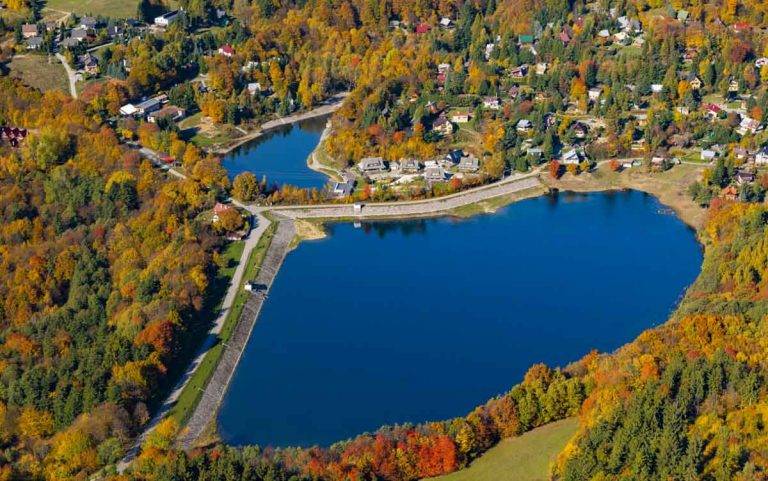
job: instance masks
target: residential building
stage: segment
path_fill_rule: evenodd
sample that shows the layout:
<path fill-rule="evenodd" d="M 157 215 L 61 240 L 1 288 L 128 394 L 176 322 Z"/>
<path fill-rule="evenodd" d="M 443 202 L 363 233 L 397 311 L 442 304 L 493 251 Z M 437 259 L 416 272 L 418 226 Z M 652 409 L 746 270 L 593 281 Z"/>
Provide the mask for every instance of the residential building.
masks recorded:
<path fill-rule="evenodd" d="M 709 149 L 705 149 L 701 151 L 701 153 L 700 157 L 702 161 L 710 162 L 714 160 L 717 156 L 717 152 L 713 150 Z"/>
<path fill-rule="evenodd" d="M 27 49 L 30 50 L 38 50 L 42 47 L 44 42 L 42 38 L 38 36 L 35 36 L 30 38 L 26 40 Z"/>
<path fill-rule="evenodd" d="M 470 154 L 466 154 L 460 159 L 458 166 L 458 170 L 462 172 L 477 172 L 479 169 L 479 160 L 474 155 Z"/>
<path fill-rule="evenodd" d="M 175 122 L 182 120 L 186 116 L 186 111 L 182 108 L 172 105 L 168 105 L 154 112 L 150 113 L 147 117 L 148 122 L 155 123 L 162 118 L 166 118 Z"/>
<path fill-rule="evenodd" d="M 421 165 L 416 159 L 410 158 L 405 158 L 400 160 L 400 171 L 405 174 L 411 174 L 419 172 L 421 169 Z"/>
<path fill-rule="evenodd" d="M 362 174 L 367 174 L 380 173 L 387 170 L 385 162 L 383 158 L 379 157 L 367 157 L 360 160 L 358 164 L 358 168 Z"/>
<path fill-rule="evenodd" d="M 738 170 L 734 176 L 736 183 L 740 185 L 754 182 L 756 178 L 755 173 L 743 170 Z"/>
<path fill-rule="evenodd" d="M 544 62 L 538 62 L 535 67 L 535 71 L 536 75 L 543 75 L 547 72 L 548 64 Z"/>
<path fill-rule="evenodd" d="M 80 28 L 76 28 L 71 30 L 70 34 L 70 38 L 72 38 L 80 42 L 85 41 L 88 37 L 88 32 L 86 29 Z"/>
<path fill-rule="evenodd" d="M 99 22 L 97 18 L 93 17 L 85 16 L 80 21 L 80 27 L 87 30 L 93 30 L 99 26 Z"/>
<path fill-rule="evenodd" d="M 471 118 L 471 114 L 467 112 L 455 112 L 451 114 L 451 122 L 457 123 L 457 124 L 470 122 Z"/>
<path fill-rule="evenodd" d="M 432 125 L 432 130 L 439 133 L 443 135 L 450 135 L 453 133 L 454 129 L 453 125 L 444 113 L 441 113 L 434 121 Z"/>
<path fill-rule="evenodd" d="M 251 82 L 253 83 L 248 83 L 247 88 L 248 91 L 252 96 L 262 91 L 261 84 L 258 82 Z"/>
<path fill-rule="evenodd" d="M 561 163 L 564 165 L 577 165 L 581 163 L 583 159 L 582 153 L 578 149 L 571 148 L 563 153 L 561 157 Z"/>
<path fill-rule="evenodd" d="M 38 26 L 35 24 L 23 24 L 21 28 L 23 39 L 29 39 L 38 36 L 39 32 L 38 31 Z"/>
<path fill-rule="evenodd" d="M 523 64 L 510 70 L 510 74 L 512 78 L 525 78 L 528 73 L 528 66 L 527 64 Z"/>
<path fill-rule="evenodd" d="M 763 165 L 768 164 L 768 146 L 760 148 L 755 156 L 755 163 L 758 164 Z"/>
<path fill-rule="evenodd" d="M 169 26 L 175 22 L 179 19 L 180 11 L 171 11 L 159 16 L 154 18 L 154 24 L 159 27 L 165 28 Z"/>
<path fill-rule="evenodd" d="M 341 182 L 335 182 L 332 184 L 331 191 L 332 195 L 336 197 L 345 197 L 349 196 L 353 192 L 355 183 L 355 179 L 347 179 Z"/>
<path fill-rule="evenodd" d="M 754 133 L 761 129 L 761 124 L 759 121 L 746 116 L 743 116 L 741 120 L 739 127 L 737 131 L 740 135 L 744 135 L 748 133 Z"/>
<path fill-rule="evenodd" d="M 525 133 L 530 132 L 533 126 L 533 125 L 531 121 L 527 119 L 520 119 L 516 125 L 516 130 L 521 133 Z"/>
<path fill-rule="evenodd" d="M 489 109 L 495 110 L 499 110 L 501 106 L 500 101 L 498 97 L 485 97 L 483 100 L 483 107 Z"/>
<path fill-rule="evenodd" d="M 444 181 L 446 177 L 445 171 L 443 167 L 438 165 L 431 165 L 426 167 L 424 173 L 425 180 L 428 182 L 437 182 Z"/>
<path fill-rule="evenodd" d="M 231 45 L 228 44 L 224 45 L 218 49 L 218 54 L 228 57 L 230 57 L 234 56 L 235 52 L 234 48 Z"/>
<path fill-rule="evenodd" d="M 89 53 L 87 53 L 78 57 L 78 61 L 84 71 L 91 75 L 98 75 L 99 71 L 98 59 L 94 56 Z"/>

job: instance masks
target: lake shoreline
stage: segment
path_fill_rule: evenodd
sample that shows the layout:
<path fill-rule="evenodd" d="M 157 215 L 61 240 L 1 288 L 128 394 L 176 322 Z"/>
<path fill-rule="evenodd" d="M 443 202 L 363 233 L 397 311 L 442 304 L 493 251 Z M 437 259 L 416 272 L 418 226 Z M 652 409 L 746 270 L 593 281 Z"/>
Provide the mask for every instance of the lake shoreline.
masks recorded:
<path fill-rule="evenodd" d="M 262 124 L 255 130 L 237 139 L 229 146 L 218 149 L 210 150 L 207 152 L 218 155 L 226 155 L 238 148 L 258 138 L 272 130 L 287 125 L 293 124 L 301 121 L 329 115 L 336 111 L 341 107 L 349 92 L 341 92 L 331 97 L 324 103 L 311 110 L 273 119 Z"/>

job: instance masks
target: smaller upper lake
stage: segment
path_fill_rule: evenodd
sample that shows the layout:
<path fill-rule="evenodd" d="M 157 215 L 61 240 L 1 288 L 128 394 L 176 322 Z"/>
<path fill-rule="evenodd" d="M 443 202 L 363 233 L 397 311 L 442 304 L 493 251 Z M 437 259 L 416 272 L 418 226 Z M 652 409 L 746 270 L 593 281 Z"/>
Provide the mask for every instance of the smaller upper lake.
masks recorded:
<path fill-rule="evenodd" d="M 231 179 L 241 172 L 250 171 L 260 179 L 265 175 L 269 184 L 283 185 L 288 184 L 304 188 L 323 188 L 329 180 L 327 176 L 308 167 L 307 160 L 319 142 L 327 121 L 327 115 L 298 122 L 274 129 L 229 153 L 223 160 L 222 164 L 227 170 Z"/>

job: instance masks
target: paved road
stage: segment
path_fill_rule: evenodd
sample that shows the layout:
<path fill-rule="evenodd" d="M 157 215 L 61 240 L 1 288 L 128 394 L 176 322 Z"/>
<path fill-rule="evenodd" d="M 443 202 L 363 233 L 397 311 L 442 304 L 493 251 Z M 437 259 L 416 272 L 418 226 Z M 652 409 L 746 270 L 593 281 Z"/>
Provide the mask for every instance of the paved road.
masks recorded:
<path fill-rule="evenodd" d="M 76 87 L 76 78 L 74 70 L 68 64 L 65 57 L 59 53 L 56 53 L 55 55 L 57 59 L 61 62 L 67 74 L 70 91 L 71 96 L 74 98 L 78 98 L 78 95 Z"/>
<path fill-rule="evenodd" d="M 292 221 L 282 221 L 278 225 L 275 235 L 270 244 L 255 281 L 256 285 L 263 286 L 259 292 L 254 292 L 247 301 L 240 318 L 205 389 L 179 440 L 182 449 L 190 449 L 205 429 L 214 419 L 250 336 L 270 287 L 289 250 L 289 246 L 295 236 L 295 229 Z"/>
<path fill-rule="evenodd" d="M 175 403 L 211 348 L 215 346 L 219 339 L 219 335 L 240 288 L 251 252 L 255 249 L 262 235 L 270 225 L 270 221 L 258 212 L 253 217 L 252 222 L 256 224 L 246 239 L 244 249 L 229 286 L 214 324 L 208 332 L 206 338 L 188 367 L 175 386 L 143 431 L 136 439 L 130 450 L 118 465 L 118 469 L 121 473 L 137 455 L 143 442 L 156 426 L 168 413 Z"/>
<path fill-rule="evenodd" d="M 447 196 L 437 198 L 418 201 L 361 204 L 361 209 L 357 211 L 354 204 L 339 204 L 308 206 L 293 206 L 264 208 L 249 206 L 249 210 L 256 212 L 267 210 L 281 216 L 293 219 L 342 218 L 368 219 L 373 218 L 423 216 L 436 215 L 460 207 L 533 188 L 542 185 L 538 178 L 539 172 L 521 175 L 516 174 L 496 183 L 471 189 Z"/>

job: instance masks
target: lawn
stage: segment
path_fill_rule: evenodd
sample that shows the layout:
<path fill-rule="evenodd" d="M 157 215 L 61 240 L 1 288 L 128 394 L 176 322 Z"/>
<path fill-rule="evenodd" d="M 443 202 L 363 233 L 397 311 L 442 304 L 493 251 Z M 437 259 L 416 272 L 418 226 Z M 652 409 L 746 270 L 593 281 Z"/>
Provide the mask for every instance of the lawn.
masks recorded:
<path fill-rule="evenodd" d="M 577 428 L 578 422 L 576 418 L 572 418 L 542 426 L 521 436 L 503 440 L 497 445 L 472 463 L 468 468 L 448 475 L 430 479 L 434 481 L 545 481 L 549 479 L 550 464 L 564 447 Z"/>
<path fill-rule="evenodd" d="M 223 344 L 227 342 L 231 336 L 250 293 L 241 288 L 243 284 L 255 278 L 258 272 L 275 232 L 277 224 L 273 222 L 262 236 L 249 257 L 243 279 L 232 307 L 228 313 L 219 336 L 219 341 L 208 353 L 190 379 L 170 412 L 171 416 L 175 417 L 180 424 L 185 423 L 191 415 L 201 396 L 204 388 L 216 367 L 223 351 Z M 221 270 L 220 279 L 231 279 L 244 247 L 244 242 L 231 243 L 223 254 L 228 261 L 225 268 Z"/>
<path fill-rule="evenodd" d="M 54 57 L 50 57 L 43 55 L 30 54 L 22 56 L 17 56 L 13 58 L 9 65 L 11 76 L 19 78 L 26 84 L 34 88 L 44 91 L 57 89 L 67 93 L 69 92 L 69 85 L 65 70 L 59 61 Z"/>
<path fill-rule="evenodd" d="M 47 0 L 45 3 L 45 8 L 63 12 L 71 12 L 80 15 L 86 14 L 117 18 L 130 18 L 136 16 L 137 10 L 138 0 Z"/>

